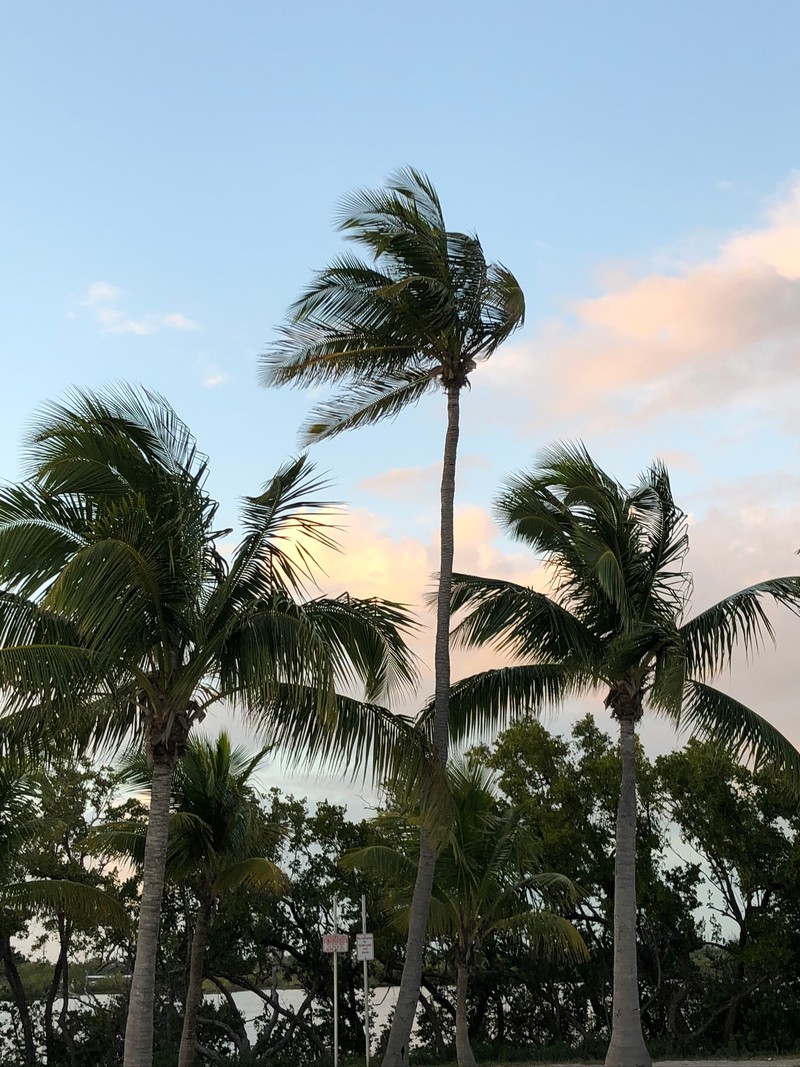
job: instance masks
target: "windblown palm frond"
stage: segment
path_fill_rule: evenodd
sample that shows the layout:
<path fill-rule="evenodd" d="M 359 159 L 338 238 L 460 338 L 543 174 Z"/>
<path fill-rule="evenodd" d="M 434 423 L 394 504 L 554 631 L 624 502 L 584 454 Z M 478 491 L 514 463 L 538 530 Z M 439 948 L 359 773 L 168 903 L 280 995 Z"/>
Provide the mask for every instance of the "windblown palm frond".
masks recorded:
<path fill-rule="evenodd" d="M 564 664 L 528 664 L 494 669 L 461 679 L 450 688 L 450 736 L 453 743 L 460 744 L 472 738 L 502 729 L 516 718 L 560 708 L 568 697 L 580 695 L 597 682 L 590 674 Z M 421 713 L 418 721 L 421 729 L 429 732 L 434 703 L 430 700 Z"/>
<path fill-rule="evenodd" d="M 218 542 L 230 532 L 216 528 L 217 503 L 206 492 L 207 463 L 189 430 L 166 401 L 152 393 L 124 385 L 101 393 L 80 392 L 47 408 L 27 443 L 28 478 L 22 485 L 0 491 L 0 685 L 3 700 L 0 743 L 21 748 L 50 736 L 50 745 L 129 743 L 143 737 L 154 768 L 150 824 L 162 827 L 145 863 L 139 945 L 130 1001 L 140 1005 L 151 997 L 157 938 L 157 919 L 166 855 L 159 845 L 167 836 L 170 779 L 185 750 L 192 728 L 213 704 L 226 700 L 257 720 L 279 710 L 278 718 L 297 743 L 303 739 L 302 715 L 310 716 L 316 756 L 334 754 L 334 744 L 321 736 L 326 729 L 342 741 L 349 719 L 337 714 L 335 683 L 340 680 L 378 700 L 413 677 L 413 662 L 403 645 L 406 617 L 398 606 L 356 601 L 325 613 L 319 601 L 306 612 L 301 594 L 305 582 L 314 580 L 315 550 L 334 545 L 329 503 L 318 498 L 322 486 L 305 457 L 285 463 L 259 495 L 244 500 L 244 537 L 229 563 Z M 388 744 L 390 713 L 380 708 L 377 728 L 360 723 L 347 739 L 348 769 L 357 767 L 363 738 L 377 751 Z M 138 1011 L 130 1018 L 125 1042 L 147 1047 L 152 1026 L 148 1011 Z M 361 604 L 367 617 L 355 620 Z"/>
<path fill-rule="evenodd" d="M 750 708 L 718 689 L 699 681 L 689 680 L 686 684 L 683 705 L 675 720 L 678 727 L 722 745 L 727 751 L 744 760 L 750 760 L 757 770 L 768 769 L 783 776 L 794 791 L 800 793 L 800 755 L 794 745 L 769 722 Z"/>
<path fill-rule="evenodd" d="M 703 678 L 720 671 L 730 664 L 735 649 L 740 648 L 747 654 L 757 652 L 765 639 L 774 640 L 773 628 L 764 604 L 767 599 L 789 608 L 794 614 L 800 614 L 800 577 L 785 577 L 763 581 L 729 596 L 685 622 L 680 631 L 686 650 L 688 672 Z"/>
<path fill-rule="evenodd" d="M 100 924 L 120 930 L 128 930 L 129 920 L 123 907 L 115 898 L 92 886 L 63 879 L 34 879 L 0 886 L 0 906 L 24 915 L 50 915 L 62 912 L 83 925 Z"/>

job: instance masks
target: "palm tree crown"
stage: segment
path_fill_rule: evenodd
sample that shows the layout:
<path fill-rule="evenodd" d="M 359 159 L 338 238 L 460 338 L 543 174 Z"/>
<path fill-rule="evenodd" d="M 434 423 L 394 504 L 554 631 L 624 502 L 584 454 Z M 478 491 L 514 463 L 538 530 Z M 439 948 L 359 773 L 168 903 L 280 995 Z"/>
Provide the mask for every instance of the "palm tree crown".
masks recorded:
<path fill-rule="evenodd" d="M 438 383 L 462 387 L 478 361 L 489 357 L 524 320 L 524 296 L 514 276 L 503 265 L 487 263 L 479 240 L 474 236 L 447 230 L 438 194 L 427 176 L 410 167 L 394 173 L 384 190 L 360 190 L 342 201 L 337 223 L 348 239 L 368 250 L 369 260 L 345 254 L 319 273 L 291 309 L 278 341 L 262 358 L 264 384 L 337 385 L 341 389 L 333 398 L 314 409 L 304 431 L 308 441 L 393 416 Z"/>
<path fill-rule="evenodd" d="M 510 480 L 496 506 L 503 526 L 542 555 L 552 578 L 550 594 L 503 581 L 454 574 L 451 608 L 468 612 L 455 630 L 455 639 L 466 645 L 492 643 L 518 664 L 461 680 L 451 693 L 451 724 L 455 737 L 478 725 L 498 724 L 510 714 L 560 704 L 568 696 L 605 687 L 605 703 L 619 723 L 622 772 L 616 834 L 613 1032 L 607 1063 L 625 1067 L 645 1067 L 650 1061 L 641 1033 L 636 964 L 635 834 L 636 822 L 634 727 L 647 705 L 682 727 L 697 731 L 761 762 L 781 766 L 800 785 L 800 758 L 791 744 L 766 720 L 708 682 L 729 663 L 737 646 L 752 653 L 772 630 L 764 605 L 769 599 L 797 613 L 800 608 L 800 578 L 794 576 L 763 581 L 728 597 L 694 617 L 686 618 L 692 585 L 683 563 L 688 547 L 687 519 L 674 502 L 666 467 L 656 461 L 629 490 L 600 470 L 582 446 L 558 445 L 544 454 L 538 468 Z"/>
<path fill-rule="evenodd" d="M 511 479 L 496 503 L 501 525 L 540 554 L 552 579 L 549 594 L 506 581 L 454 574 L 452 610 L 468 610 L 454 632 L 454 641 L 464 645 L 491 643 L 521 664 L 457 682 L 451 700 L 454 736 L 461 736 L 482 720 L 495 725 L 505 713 L 559 704 L 565 697 L 606 685 L 606 704 L 617 718 L 639 719 L 646 704 L 681 727 L 700 731 L 762 761 L 776 760 L 795 770 L 795 751 L 767 721 L 708 683 L 709 679 L 729 665 L 737 648 L 752 654 L 773 631 L 764 603 L 770 600 L 800 612 L 800 577 L 766 579 L 687 619 L 692 589 L 691 575 L 683 568 L 689 542 L 686 517 L 673 500 L 667 469 L 656 461 L 629 491 L 599 469 L 582 446 L 559 445 L 544 454 L 538 469 Z M 479 697 L 472 714 L 468 703 Z"/>

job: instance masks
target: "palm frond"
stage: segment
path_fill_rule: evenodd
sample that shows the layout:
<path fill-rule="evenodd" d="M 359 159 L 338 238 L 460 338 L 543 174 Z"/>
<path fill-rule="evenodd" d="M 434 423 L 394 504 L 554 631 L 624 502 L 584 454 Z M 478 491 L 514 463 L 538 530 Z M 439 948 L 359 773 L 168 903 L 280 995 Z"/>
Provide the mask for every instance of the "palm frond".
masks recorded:
<path fill-rule="evenodd" d="M 582 936 L 573 924 L 561 916 L 550 912 L 533 909 L 527 912 L 513 915 L 498 919 L 493 930 L 517 934 L 525 938 L 540 955 L 549 959 L 565 958 L 574 963 L 583 962 L 589 958 L 589 951 Z"/>
<path fill-rule="evenodd" d="M 460 680 L 451 687 L 449 702 L 450 739 L 455 745 L 488 734 L 495 734 L 516 718 L 531 715 L 537 716 L 546 710 L 557 709 L 568 697 L 584 693 L 595 682 L 592 677 L 569 665 L 555 664 L 535 664 L 508 667 L 489 670 Z M 431 700 L 420 715 L 419 721 L 421 729 L 426 730 L 434 712 Z"/>
<path fill-rule="evenodd" d="M 213 885 L 213 894 L 218 895 L 246 885 L 256 888 L 268 889 L 275 894 L 281 894 L 287 889 L 289 881 L 285 873 L 272 861 L 263 857 L 250 857 L 227 867 L 216 876 Z"/>
<path fill-rule="evenodd" d="M 741 648 L 747 655 L 757 652 L 766 638 L 774 641 L 774 631 L 763 602 L 770 599 L 775 603 L 786 607 L 796 614 L 800 614 L 800 577 L 792 576 L 767 580 L 734 593 L 689 620 L 681 626 L 680 633 L 686 649 L 687 673 L 704 677 L 717 672 L 729 664 L 736 648 Z"/>
<path fill-rule="evenodd" d="M 329 514 L 337 505 L 317 495 L 329 485 L 325 479 L 317 477 L 307 456 L 300 456 L 280 468 L 258 496 L 245 497 L 240 517 L 247 537 L 239 549 L 232 570 L 255 555 L 266 570 L 265 577 L 274 590 L 275 586 L 301 593 L 307 581 L 314 581 L 318 569 L 313 554 L 316 548 L 338 548 L 332 533 L 336 528 Z M 238 576 L 234 572 L 231 585 Z"/>
<path fill-rule="evenodd" d="M 403 606 L 377 598 L 363 600 L 344 594 L 337 598 L 321 598 L 307 602 L 302 611 L 327 649 L 333 663 L 338 689 L 350 689 L 363 685 L 367 701 L 374 701 L 382 697 L 414 692 L 418 678 L 416 659 L 404 641 L 404 636 L 415 634 L 419 624 Z"/>
<path fill-rule="evenodd" d="M 41 879 L 7 884 L 0 886 L 0 902 L 4 907 L 25 913 L 48 915 L 64 913 L 77 922 L 86 925 L 98 923 L 121 930 L 127 929 L 129 922 L 126 912 L 120 903 L 108 894 L 92 886 L 63 879 Z"/>
<path fill-rule="evenodd" d="M 554 661 L 570 658 L 578 662 L 592 663 L 596 661 L 601 645 L 596 635 L 569 610 L 546 595 L 524 586 L 499 579 L 490 579 L 456 573 L 452 577 L 451 612 L 472 609 L 453 631 L 453 640 L 458 647 L 492 644 L 500 651 L 509 653 L 515 657 Z"/>
<path fill-rule="evenodd" d="M 344 771 L 350 778 L 379 783 L 401 772 L 419 782 L 425 779 L 431 754 L 430 745 L 409 720 L 381 706 L 341 695 L 335 697 L 333 718 L 321 718 L 317 713 L 317 692 L 309 687 L 304 691 L 286 686 L 272 701 L 261 708 L 252 706 L 243 708 L 248 720 L 270 744 L 274 744 L 293 765 L 322 767 L 327 771 Z"/>
<path fill-rule="evenodd" d="M 679 727 L 720 745 L 738 758 L 752 761 L 756 770 L 768 769 L 774 773 L 783 775 L 795 793 L 800 792 L 800 754 L 792 743 L 774 726 L 750 708 L 718 689 L 696 680 L 688 680 L 686 686 L 683 707 L 676 720 Z"/>
<path fill-rule="evenodd" d="M 416 403 L 431 387 L 439 373 L 438 366 L 428 369 L 411 369 L 406 372 L 399 371 L 377 378 L 361 381 L 313 409 L 301 432 L 302 443 L 307 443 L 333 436 L 346 430 L 372 424 L 386 418 L 393 419 L 406 407 Z"/>

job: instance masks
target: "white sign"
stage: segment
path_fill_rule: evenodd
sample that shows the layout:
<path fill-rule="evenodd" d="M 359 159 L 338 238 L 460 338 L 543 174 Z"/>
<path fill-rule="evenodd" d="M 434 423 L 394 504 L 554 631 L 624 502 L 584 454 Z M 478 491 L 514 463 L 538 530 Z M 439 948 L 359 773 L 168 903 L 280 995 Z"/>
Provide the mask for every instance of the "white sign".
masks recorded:
<path fill-rule="evenodd" d="M 337 933 L 335 934 L 324 934 L 322 938 L 322 948 L 324 953 L 346 953 L 349 949 L 349 938 L 347 934 Z"/>
<path fill-rule="evenodd" d="M 371 933 L 360 933 L 356 935 L 357 959 L 368 961 L 374 959 L 374 935 Z"/>

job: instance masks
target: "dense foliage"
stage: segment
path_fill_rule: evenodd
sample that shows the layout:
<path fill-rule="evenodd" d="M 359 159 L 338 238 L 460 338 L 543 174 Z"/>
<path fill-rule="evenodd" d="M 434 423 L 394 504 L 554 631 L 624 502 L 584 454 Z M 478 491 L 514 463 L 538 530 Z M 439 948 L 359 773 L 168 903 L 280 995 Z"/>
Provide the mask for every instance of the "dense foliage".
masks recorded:
<path fill-rule="evenodd" d="M 742 767 L 715 747 L 694 741 L 683 750 L 651 760 L 637 748 L 640 797 L 638 848 L 639 959 L 645 1034 L 655 1052 L 679 1054 L 796 1051 L 800 1022 L 800 816 L 780 782 Z M 601 1055 L 608 1037 L 612 956 L 613 834 L 619 755 L 609 735 L 586 717 L 565 738 L 528 719 L 517 723 L 470 758 L 495 777 L 499 816 L 514 811 L 542 868 L 564 873 L 584 892 L 565 912 L 585 938 L 590 957 L 580 964 L 557 954 L 543 960 L 538 946 L 518 930 L 489 929 L 477 941 L 472 958 L 468 1003 L 470 1041 L 478 1056 Z M 351 821 L 342 807 L 325 801 L 311 810 L 306 802 L 274 789 L 257 797 L 264 823 L 282 827 L 263 851 L 290 876 L 284 893 L 245 884 L 220 896 L 206 951 L 205 990 L 221 994 L 201 1007 L 197 1036 L 208 1061 L 306 1064 L 329 1058 L 332 1036 L 332 967 L 321 938 L 332 927 L 331 899 L 338 896 L 343 930 L 360 930 L 360 897 L 366 893 L 369 928 L 377 933 L 373 983 L 395 984 L 402 966 L 404 935 L 392 920 L 392 881 L 386 874 L 349 871 L 339 860 L 356 849 L 399 846 L 402 836 L 397 818 Z M 134 949 L 130 931 L 79 915 L 70 920 L 68 904 L 52 911 L 2 908 L 1 1060 L 9 1064 L 26 1062 L 20 1010 L 30 1015 L 39 1065 L 82 1067 L 121 1062 L 126 990 Z M 138 900 L 133 870 L 92 851 L 100 822 L 143 819 L 140 802 L 120 794 L 110 770 L 85 764 L 28 775 L 28 811 L 37 818 L 1 878 L 66 880 L 93 885 L 121 902 L 134 919 Z M 192 924 L 200 904 L 197 880 L 176 877 L 167 881 L 157 972 L 156 1063 L 175 1063 L 180 1036 Z M 426 951 L 417 1062 L 452 1059 L 455 1035 L 457 942 L 433 932 Z M 364 1053 L 362 969 L 352 953 L 339 957 L 340 1045 L 343 1055 Z M 243 1012 L 238 990 L 247 990 L 260 1010 Z M 12 973 L 17 976 L 24 1000 L 14 993 Z M 74 998 L 64 1012 L 63 989 Z"/>

